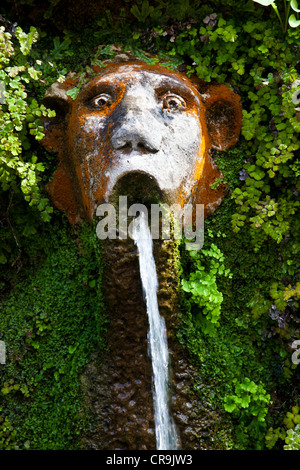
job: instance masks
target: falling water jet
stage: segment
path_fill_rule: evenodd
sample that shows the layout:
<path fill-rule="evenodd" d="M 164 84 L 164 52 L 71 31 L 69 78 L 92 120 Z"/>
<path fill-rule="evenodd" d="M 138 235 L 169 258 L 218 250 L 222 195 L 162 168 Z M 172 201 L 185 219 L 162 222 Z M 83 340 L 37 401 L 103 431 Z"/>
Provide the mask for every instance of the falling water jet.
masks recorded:
<path fill-rule="evenodd" d="M 142 212 L 139 217 L 135 218 L 132 223 L 132 236 L 138 249 L 140 273 L 147 310 L 149 325 L 148 337 L 152 362 L 154 389 L 154 412 L 157 450 L 174 450 L 178 449 L 178 439 L 175 425 L 169 411 L 168 375 L 169 363 L 169 359 L 166 329 L 164 318 L 160 315 L 158 305 L 157 297 L 158 283 L 155 262 L 153 254 L 153 246 L 150 229 L 149 229 L 145 214 Z"/>

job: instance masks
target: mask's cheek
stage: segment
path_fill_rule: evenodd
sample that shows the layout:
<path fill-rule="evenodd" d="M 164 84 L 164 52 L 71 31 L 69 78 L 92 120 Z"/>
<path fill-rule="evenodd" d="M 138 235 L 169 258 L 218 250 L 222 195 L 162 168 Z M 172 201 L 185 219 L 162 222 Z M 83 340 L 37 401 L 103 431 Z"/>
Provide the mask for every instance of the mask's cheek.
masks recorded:
<path fill-rule="evenodd" d="M 88 154 L 96 154 L 97 150 L 103 146 L 103 143 L 108 132 L 106 120 L 94 114 L 92 114 L 79 118 L 73 124 L 69 133 L 69 148 L 71 148 L 71 153 L 74 161 L 78 162 L 82 162 Z"/>
<path fill-rule="evenodd" d="M 169 119 L 168 125 L 166 126 L 162 141 L 162 149 L 166 156 L 172 159 L 177 165 L 181 166 L 181 169 L 185 175 L 194 173 L 202 140 L 202 134 L 199 120 L 197 116 L 190 115 L 182 114 Z"/>
<path fill-rule="evenodd" d="M 101 178 L 107 165 L 108 155 L 104 155 L 105 151 L 104 150 L 107 133 L 107 128 L 105 120 L 94 114 L 80 117 L 71 123 L 69 130 L 69 156 L 74 175 L 82 203 L 86 212 L 92 216 L 94 210 L 95 202 L 98 198 L 99 189 L 104 183 Z"/>
<path fill-rule="evenodd" d="M 165 135 L 164 142 L 165 152 L 172 161 L 173 170 L 180 182 L 180 187 L 178 197 L 178 202 L 183 204 L 189 201 L 194 189 L 202 175 L 203 171 L 208 142 L 202 130 L 199 117 L 196 112 L 189 114 L 184 114 L 174 117 L 168 128 L 168 134 Z"/>

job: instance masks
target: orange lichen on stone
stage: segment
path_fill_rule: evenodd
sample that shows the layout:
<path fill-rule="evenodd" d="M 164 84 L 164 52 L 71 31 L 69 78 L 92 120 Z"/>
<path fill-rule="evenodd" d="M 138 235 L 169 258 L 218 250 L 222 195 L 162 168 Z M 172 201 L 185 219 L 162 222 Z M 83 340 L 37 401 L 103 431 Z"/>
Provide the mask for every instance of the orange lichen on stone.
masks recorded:
<path fill-rule="evenodd" d="M 77 224 L 80 220 L 80 215 L 78 209 L 78 205 L 75 200 L 73 191 L 72 182 L 69 177 L 67 172 L 62 165 L 59 165 L 55 173 L 52 181 L 47 184 L 46 189 L 50 195 L 56 207 L 61 210 L 67 212 L 69 220 L 72 224 Z"/>

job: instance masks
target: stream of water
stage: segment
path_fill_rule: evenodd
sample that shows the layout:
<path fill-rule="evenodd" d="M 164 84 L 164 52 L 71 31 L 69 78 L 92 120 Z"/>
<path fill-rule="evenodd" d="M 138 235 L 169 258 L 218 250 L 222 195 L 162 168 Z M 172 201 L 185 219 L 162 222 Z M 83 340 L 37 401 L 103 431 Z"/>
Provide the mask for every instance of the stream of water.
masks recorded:
<path fill-rule="evenodd" d="M 177 435 L 175 425 L 169 411 L 169 394 L 168 390 L 169 374 L 169 360 L 166 327 L 164 319 L 159 312 L 157 297 L 158 282 L 155 263 L 153 252 L 153 246 L 151 234 L 146 218 L 143 211 L 138 218 L 134 219 L 132 226 L 132 236 L 138 249 L 140 273 L 146 305 L 149 323 L 148 341 L 152 363 L 154 388 L 153 392 L 155 427 L 157 450 L 175 450 L 178 448 L 177 443 Z"/>

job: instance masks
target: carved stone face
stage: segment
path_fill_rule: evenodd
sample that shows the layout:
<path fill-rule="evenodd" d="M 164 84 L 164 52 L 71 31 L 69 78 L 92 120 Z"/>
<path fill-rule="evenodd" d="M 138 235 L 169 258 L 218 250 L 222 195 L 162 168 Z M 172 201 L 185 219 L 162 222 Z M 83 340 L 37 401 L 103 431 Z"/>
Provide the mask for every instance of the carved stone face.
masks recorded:
<path fill-rule="evenodd" d="M 184 83 L 176 78 L 169 77 L 144 70 L 139 70 L 139 66 L 124 67 L 115 73 L 93 80 L 85 87 L 72 111 L 70 126 L 70 139 L 69 146 L 79 179 L 84 174 L 85 185 L 93 199 L 100 201 L 102 197 L 107 200 L 114 186 L 119 178 L 130 172 L 142 172 L 154 178 L 163 194 L 173 200 L 182 189 L 188 196 L 190 192 L 196 167 L 201 140 L 201 130 L 198 110 L 200 105 L 199 98 Z"/>
<path fill-rule="evenodd" d="M 64 94 L 62 87 L 54 92 L 48 94 L 48 105 L 59 103 L 59 119 L 46 125 L 45 146 L 60 153 L 60 167 L 49 189 L 56 200 L 63 199 L 60 194 L 64 192 L 69 197 L 69 208 L 61 207 L 68 212 L 74 211 L 83 212 L 87 218 L 92 219 L 98 204 L 109 201 L 110 197 L 123 178 L 127 178 L 126 185 L 136 184 L 142 200 L 149 181 L 155 187 L 163 200 L 170 204 L 191 202 L 210 203 L 204 195 L 210 192 L 210 188 L 204 191 L 206 185 L 212 183 L 219 173 L 209 160 L 208 151 L 210 146 L 226 148 L 222 141 L 224 134 L 228 135 L 227 148 L 237 139 L 239 125 L 233 123 L 228 133 L 224 103 L 230 100 L 234 94 L 225 87 L 222 92 L 226 99 L 220 102 L 212 93 L 206 95 L 210 111 L 215 107 L 215 114 L 219 114 L 219 123 L 213 123 L 213 112 L 206 112 L 206 106 L 196 87 L 184 76 L 159 66 L 152 66 L 140 63 L 125 64 L 110 66 L 90 80 L 82 89 L 74 103 Z M 236 116 L 230 107 L 229 118 L 234 120 Z M 209 133 L 215 136 L 215 145 Z M 56 204 L 61 206 L 66 204 L 66 196 L 63 203 Z M 210 172 L 209 182 L 206 178 Z M 231 129 L 235 129 L 234 136 Z"/>

